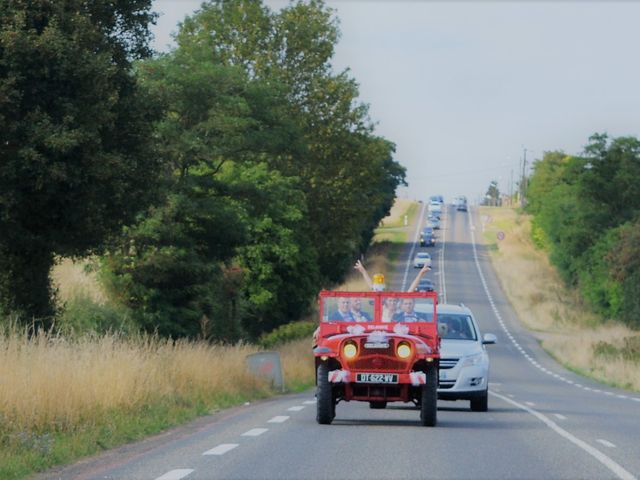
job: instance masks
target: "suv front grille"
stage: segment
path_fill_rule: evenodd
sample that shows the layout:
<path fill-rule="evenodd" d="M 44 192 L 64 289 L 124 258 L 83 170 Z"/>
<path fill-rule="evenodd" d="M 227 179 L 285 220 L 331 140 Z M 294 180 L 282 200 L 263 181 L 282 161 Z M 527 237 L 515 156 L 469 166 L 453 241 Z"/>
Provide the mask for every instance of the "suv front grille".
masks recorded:
<path fill-rule="evenodd" d="M 459 360 L 459 358 L 441 358 L 439 364 L 440 369 L 450 369 L 454 368 L 457 364 Z"/>

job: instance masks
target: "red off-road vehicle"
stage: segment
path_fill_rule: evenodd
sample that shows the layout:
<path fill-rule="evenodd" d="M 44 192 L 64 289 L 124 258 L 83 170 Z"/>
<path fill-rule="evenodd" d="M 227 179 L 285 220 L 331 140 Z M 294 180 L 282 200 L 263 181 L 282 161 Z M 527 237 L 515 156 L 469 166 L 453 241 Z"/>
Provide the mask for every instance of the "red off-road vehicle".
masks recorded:
<path fill-rule="evenodd" d="M 337 403 L 341 401 L 367 401 L 373 409 L 384 408 L 390 401 L 413 402 L 420 407 L 420 419 L 423 426 L 435 426 L 437 417 L 437 398 L 439 354 L 440 340 L 438 334 L 436 307 L 438 295 L 434 292 L 351 292 L 321 291 L 320 296 L 320 325 L 315 335 L 314 353 L 316 366 L 317 404 L 317 421 L 321 424 L 329 424 L 334 420 Z"/>

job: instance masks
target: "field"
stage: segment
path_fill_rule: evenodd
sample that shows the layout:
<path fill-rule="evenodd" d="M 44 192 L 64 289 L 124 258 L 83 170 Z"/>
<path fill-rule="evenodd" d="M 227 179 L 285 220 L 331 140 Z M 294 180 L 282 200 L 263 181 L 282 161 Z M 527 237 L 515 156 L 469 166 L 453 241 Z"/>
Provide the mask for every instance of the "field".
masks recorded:
<path fill-rule="evenodd" d="M 567 289 L 549 262 L 545 253 L 535 248 L 530 238 L 530 218 L 513 209 L 482 207 L 481 214 L 485 242 L 489 247 L 492 263 L 500 280 L 501 285 L 520 318 L 539 340 L 543 348 L 569 369 L 611 385 L 640 391 L 640 334 L 613 320 L 601 319 L 589 310 L 577 292 Z M 501 231 L 505 234 L 504 240 L 498 242 L 496 234 Z"/>

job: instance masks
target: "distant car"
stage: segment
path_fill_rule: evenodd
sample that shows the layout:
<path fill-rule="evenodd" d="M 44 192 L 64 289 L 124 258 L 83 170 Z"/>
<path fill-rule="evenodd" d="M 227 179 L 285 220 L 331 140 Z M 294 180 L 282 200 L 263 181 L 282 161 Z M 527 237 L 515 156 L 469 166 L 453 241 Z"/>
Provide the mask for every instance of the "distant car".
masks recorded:
<path fill-rule="evenodd" d="M 421 292 L 430 291 L 434 291 L 435 289 L 435 285 L 430 279 L 424 278 L 422 279 L 421 279 L 418 285 L 415 290 L 416 291 Z"/>
<path fill-rule="evenodd" d="M 431 229 L 429 231 L 425 231 L 426 229 L 421 233 L 420 242 L 420 246 L 422 247 L 429 246 L 427 247 L 434 246 L 435 246 L 435 238 L 433 233 L 433 229 L 431 227 L 427 227 Z"/>
<path fill-rule="evenodd" d="M 430 254 L 427 252 L 418 252 L 414 258 L 414 260 L 413 264 L 414 268 L 422 268 L 425 264 L 430 267 L 432 262 Z"/>
<path fill-rule="evenodd" d="M 441 357 L 439 371 L 439 379 L 438 398 L 444 400 L 469 400 L 471 411 L 488 411 L 489 358 L 484 345 L 496 343 L 496 336 L 488 333 L 482 337 L 476 320 L 469 308 L 463 305 L 438 304 L 437 308 L 439 331 L 441 338 Z"/>
<path fill-rule="evenodd" d="M 442 195 L 435 195 L 430 197 L 430 202 L 435 203 L 439 203 L 440 205 L 444 204 L 444 199 Z"/>
<path fill-rule="evenodd" d="M 442 211 L 442 204 L 438 202 L 430 202 L 429 206 L 428 207 L 428 212 L 431 213 L 440 215 Z"/>
<path fill-rule="evenodd" d="M 441 224 L 439 219 L 435 217 L 429 219 L 427 225 L 434 229 L 439 229 L 441 228 Z"/>

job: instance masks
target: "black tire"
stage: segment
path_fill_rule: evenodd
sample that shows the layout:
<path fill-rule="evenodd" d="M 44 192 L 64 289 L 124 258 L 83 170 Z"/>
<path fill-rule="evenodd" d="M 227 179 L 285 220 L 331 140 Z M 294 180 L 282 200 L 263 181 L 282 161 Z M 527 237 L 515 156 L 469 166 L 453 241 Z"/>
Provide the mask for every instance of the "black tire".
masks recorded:
<path fill-rule="evenodd" d="M 438 372 L 435 367 L 430 367 L 425 371 L 426 377 L 426 383 L 422 387 L 422 393 L 420 415 L 421 425 L 433 427 L 437 422 L 437 398 Z"/>
<path fill-rule="evenodd" d="M 470 407 L 472 411 L 477 412 L 484 412 L 488 411 L 488 393 L 485 389 L 485 391 L 481 397 L 474 398 L 470 400 Z"/>
<path fill-rule="evenodd" d="M 387 401 L 370 401 L 369 404 L 370 408 L 373 409 L 385 409 L 387 405 Z"/>
<path fill-rule="evenodd" d="M 316 395 L 317 399 L 317 422 L 320 424 L 330 424 L 335 416 L 335 405 L 332 392 L 332 387 L 328 380 L 328 374 L 329 370 L 327 364 L 323 363 L 319 365 L 317 372 L 317 391 Z"/>

